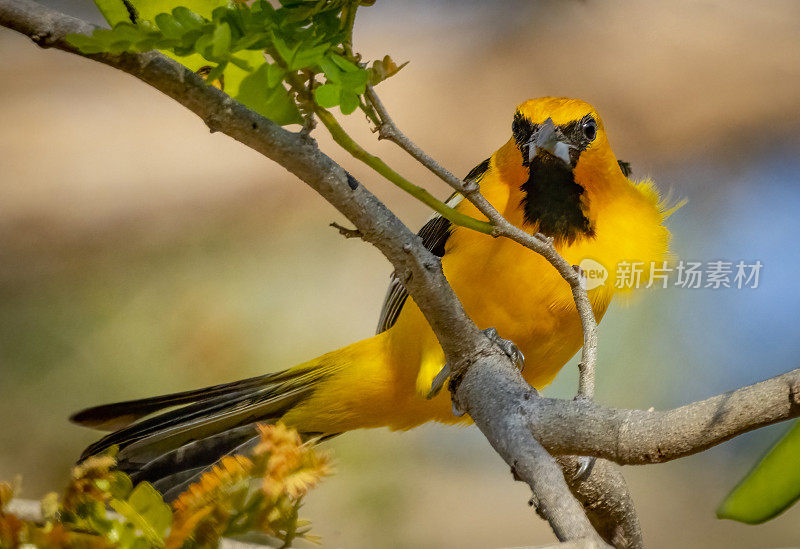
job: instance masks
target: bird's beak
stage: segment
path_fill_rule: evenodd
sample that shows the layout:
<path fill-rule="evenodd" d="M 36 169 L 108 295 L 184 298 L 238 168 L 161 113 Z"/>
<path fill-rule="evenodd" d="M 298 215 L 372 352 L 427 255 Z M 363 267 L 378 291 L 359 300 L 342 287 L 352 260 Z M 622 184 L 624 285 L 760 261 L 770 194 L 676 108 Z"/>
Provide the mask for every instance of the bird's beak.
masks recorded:
<path fill-rule="evenodd" d="M 551 118 L 548 118 L 545 122 L 540 125 L 539 130 L 532 138 L 528 147 L 528 161 L 531 162 L 535 156 L 539 155 L 544 151 L 560 159 L 567 165 L 571 165 L 570 150 L 571 146 L 563 140 L 563 136 L 561 136 Z"/>

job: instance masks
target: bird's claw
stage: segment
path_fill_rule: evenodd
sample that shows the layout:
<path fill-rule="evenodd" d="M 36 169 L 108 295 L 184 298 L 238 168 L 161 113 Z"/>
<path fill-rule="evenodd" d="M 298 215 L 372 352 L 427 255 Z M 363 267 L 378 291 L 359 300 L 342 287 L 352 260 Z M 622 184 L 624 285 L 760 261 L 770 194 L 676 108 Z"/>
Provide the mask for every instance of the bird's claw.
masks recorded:
<path fill-rule="evenodd" d="M 573 478 L 576 481 L 580 482 L 584 481 L 589 478 L 590 475 L 596 462 L 596 458 L 592 456 L 579 456 L 578 461 L 578 465 L 577 469 Z"/>
<path fill-rule="evenodd" d="M 501 338 L 498 334 L 496 329 L 492 327 L 484 330 L 484 334 L 498 346 L 515 364 L 519 371 L 523 371 L 525 367 L 525 357 L 521 350 L 511 341 Z"/>
<path fill-rule="evenodd" d="M 451 375 L 449 364 L 445 363 L 443 367 L 433 380 L 431 386 L 430 390 L 426 396 L 428 400 L 438 395 Z M 452 403 L 452 412 L 454 416 L 459 417 L 465 415 L 465 412 L 458 408 L 454 400 Z"/>
<path fill-rule="evenodd" d="M 427 399 L 431 399 L 439 394 L 445 384 L 451 373 L 450 368 L 447 362 L 439 372 L 434 378 L 432 382 L 431 387 L 426 397 Z"/>
<path fill-rule="evenodd" d="M 582 482 L 589 478 L 590 475 L 596 462 L 596 458 L 592 456 L 578 456 L 578 466 L 573 478 L 574 481 Z M 574 397 L 574 401 L 580 405 L 591 403 L 592 398 L 580 394 Z"/>

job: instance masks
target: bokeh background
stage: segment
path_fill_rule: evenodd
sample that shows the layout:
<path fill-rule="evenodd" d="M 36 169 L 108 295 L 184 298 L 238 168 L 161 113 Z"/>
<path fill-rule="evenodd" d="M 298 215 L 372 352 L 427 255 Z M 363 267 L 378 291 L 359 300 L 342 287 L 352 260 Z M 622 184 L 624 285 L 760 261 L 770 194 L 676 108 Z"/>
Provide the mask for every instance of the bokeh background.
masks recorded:
<path fill-rule="evenodd" d="M 280 369 L 373 333 L 390 266 L 363 242 L 343 239 L 326 225 L 342 218 L 320 198 L 280 168 L 223 135 L 209 134 L 202 122 L 164 96 L 128 76 L 71 55 L 39 49 L 11 31 L 0 31 L 0 478 L 23 477 L 24 496 L 38 497 L 63 483 L 73 459 L 96 434 L 66 423 L 68 413 L 88 405 L 196 387 Z M 464 174 L 508 138 L 513 108 L 528 97 L 558 95 L 583 97 L 601 110 L 618 157 L 631 162 L 636 177 L 652 176 L 663 190 L 690 202 L 671 219 L 676 255 L 686 259 L 761 260 L 764 266 L 758 290 L 653 290 L 611 310 L 601 328 L 599 400 L 623 407 L 672 407 L 796 368 L 800 210 L 800 3 L 793 1 L 560 2 L 384 1 L 360 11 L 356 45 L 371 59 L 387 54 L 412 63 L 379 89 L 396 120 L 414 140 L 457 173 Z M 339 472 L 309 496 L 305 512 L 328 547 L 506 547 L 551 542 L 550 530 L 527 507 L 528 494 L 475 429 L 429 425 L 405 434 L 381 430 L 350 433 L 329 443 Z M 800 544 L 800 508 L 755 528 L 715 519 L 714 508 L 735 482 L 787 427 L 778 426 L 747 435 L 697 456 L 664 465 L 625 469 L 650 547 L 783 547 Z M 428 217 L 426 209 L 368 172 L 333 146 L 322 130 L 317 136 L 321 144 L 415 228 Z M 443 197 L 448 190 L 388 144 L 374 142 L 361 117 L 353 116 L 346 125 L 374 151 Z M 89 0 L 49 0 L 46 4 L 100 23 Z M 569 398 L 576 385 L 576 368 L 567 366 L 547 394 Z"/>

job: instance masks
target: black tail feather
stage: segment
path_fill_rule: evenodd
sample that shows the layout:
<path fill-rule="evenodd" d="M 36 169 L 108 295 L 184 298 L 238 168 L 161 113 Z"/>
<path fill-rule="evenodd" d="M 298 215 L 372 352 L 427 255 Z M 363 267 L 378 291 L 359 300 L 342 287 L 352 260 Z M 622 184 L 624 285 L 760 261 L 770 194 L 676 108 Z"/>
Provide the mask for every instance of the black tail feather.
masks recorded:
<path fill-rule="evenodd" d="M 157 480 L 152 483 L 155 488 L 161 493 L 164 500 L 170 502 L 183 492 L 203 474 L 208 468 L 208 466 L 197 466 L 174 473 Z"/>
<path fill-rule="evenodd" d="M 248 424 L 260 421 L 269 422 L 277 420 L 293 407 L 309 396 L 313 389 L 308 387 L 294 389 L 289 392 L 282 392 L 276 396 L 256 394 L 249 398 L 240 395 L 230 402 L 216 402 L 208 412 L 194 410 L 190 418 L 174 418 L 167 424 L 156 429 L 148 427 L 146 435 L 137 433 L 118 444 L 119 450 L 119 461 L 133 467 L 139 467 L 178 447 Z"/>
<path fill-rule="evenodd" d="M 208 399 L 215 396 L 224 395 L 270 383 L 276 383 L 291 377 L 290 373 L 294 373 L 293 369 L 281 372 L 258 376 L 246 379 L 199 389 L 146 398 L 101 405 L 84 409 L 70 416 L 70 421 L 77 424 L 101 430 L 115 431 L 132 423 L 146 416 L 167 408 L 177 406 Z"/>
<path fill-rule="evenodd" d="M 171 501 L 187 490 L 190 485 L 197 481 L 199 477 L 213 467 L 214 461 L 213 461 L 204 466 L 200 466 L 184 472 L 180 477 L 176 475 L 170 475 L 159 480 L 157 489 L 162 492 L 165 501 Z M 243 442 L 220 455 L 218 459 L 223 455 L 242 454 L 246 454 L 254 448 L 260 440 L 260 436 L 252 436 Z"/>
<path fill-rule="evenodd" d="M 81 460 L 114 446 L 118 447 L 118 468 L 131 476 L 134 482 L 149 481 L 169 499 L 173 499 L 224 455 L 247 450 L 257 442 L 256 422 L 276 422 L 315 391 L 317 382 L 327 375 L 327 369 L 311 366 L 192 391 L 89 408 L 73 416 L 73 420 L 86 425 L 105 426 L 119 423 L 125 426 L 93 443 L 82 453 Z M 183 404 L 178 408 L 163 412 L 151 418 L 142 419 L 146 414 Z"/>
<path fill-rule="evenodd" d="M 139 467 L 130 475 L 133 482 L 137 483 L 143 481 L 153 482 L 165 478 L 181 468 L 182 464 L 193 463 L 203 467 L 211 465 L 221 457 L 236 449 L 243 443 L 257 437 L 257 432 L 254 424 L 249 424 L 186 444 L 149 461 L 143 466 Z M 126 463 L 120 462 L 121 467 L 125 467 Z"/>

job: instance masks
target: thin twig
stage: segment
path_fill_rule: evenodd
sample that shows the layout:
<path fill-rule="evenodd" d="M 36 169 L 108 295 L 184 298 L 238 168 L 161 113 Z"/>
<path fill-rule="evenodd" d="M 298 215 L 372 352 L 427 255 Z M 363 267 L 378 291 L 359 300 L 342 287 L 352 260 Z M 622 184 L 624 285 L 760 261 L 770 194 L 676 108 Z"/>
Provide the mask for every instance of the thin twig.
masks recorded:
<path fill-rule="evenodd" d="M 354 238 L 362 238 L 363 234 L 357 229 L 354 229 L 343 226 L 336 222 L 332 222 L 328 225 L 338 230 L 339 234 L 343 236 L 347 239 Z"/>
<path fill-rule="evenodd" d="M 341 126 L 330 112 L 321 107 L 317 107 L 315 111 L 320 120 L 327 128 L 335 142 L 357 159 L 364 163 L 391 182 L 419 200 L 456 225 L 464 227 L 488 234 L 492 232 L 493 228 L 491 224 L 464 214 L 453 208 L 436 198 L 425 189 L 413 183 L 395 171 L 379 157 L 368 152 L 355 141 Z"/>

